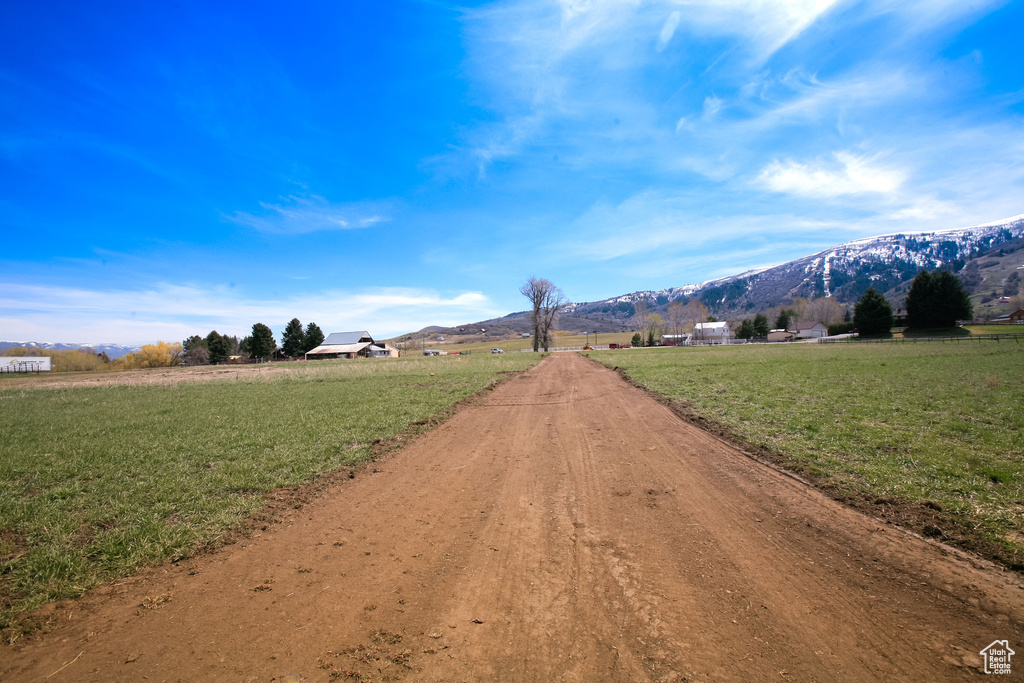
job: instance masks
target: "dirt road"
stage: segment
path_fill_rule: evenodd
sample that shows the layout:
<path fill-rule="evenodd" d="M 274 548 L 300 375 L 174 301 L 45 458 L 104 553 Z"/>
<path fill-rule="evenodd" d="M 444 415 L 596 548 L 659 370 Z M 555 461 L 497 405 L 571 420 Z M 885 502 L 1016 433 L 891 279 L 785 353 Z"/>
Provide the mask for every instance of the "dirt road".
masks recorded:
<path fill-rule="evenodd" d="M 1021 577 L 978 568 L 955 554 L 843 507 L 803 484 L 752 460 L 680 419 L 611 372 L 575 354 L 558 354 L 481 397 L 434 431 L 250 540 L 181 565 L 164 567 L 84 599 L 48 636 L 0 651 L 2 680 L 95 681 L 407 680 L 412 681 L 785 681 L 958 680 L 979 674 L 980 650 L 998 638 L 1024 653 L 1024 592 Z"/>

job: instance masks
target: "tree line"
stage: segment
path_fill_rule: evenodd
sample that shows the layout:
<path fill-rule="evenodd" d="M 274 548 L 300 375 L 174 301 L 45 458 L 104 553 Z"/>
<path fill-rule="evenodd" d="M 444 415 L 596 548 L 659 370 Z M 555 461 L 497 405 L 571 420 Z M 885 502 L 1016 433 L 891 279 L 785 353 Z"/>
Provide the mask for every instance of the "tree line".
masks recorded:
<path fill-rule="evenodd" d="M 796 297 L 789 305 L 776 307 L 741 321 L 735 336 L 741 339 L 766 339 L 772 329 L 789 329 L 793 323 L 801 320 L 819 322 L 827 326 L 830 336 L 855 331 L 864 336 L 889 335 L 895 322 L 891 304 L 875 288 L 869 288 L 853 308 L 852 313 L 831 297 L 808 298 Z M 973 316 L 973 307 L 961 279 L 947 270 L 926 271 L 922 270 L 913 281 L 906 300 L 906 327 L 916 329 L 954 328 L 959 320 L 970 320 Z M 657 313 L 649 313 L 649 302 L 641 299 L 633 304 L 632 322 L 637 332 L 631 341 L 634 346 L 654 346 L 661 333 L 677 335 L 692 331 L 699 322 L 717 322 L 701 300 L 691 299 L 687 301 L 676 300 L 670 303 L 667 311 L 668 321 Z"/>
<path fill-rule="evenodd" d="M 193 335 L 182 342 L 184 362 L 189 365 L 221 364 L 233 357 L 241 357 L 263 361 L 267 361 L 280 357 L 297 358 L 320 345 L 325 339 L 324 333 L 315 322 L 310 322 L 304 329 L 299 318 L 294 318 L 286 325 L 279 347 L 270 327 L 262 323 L 256 323 L 252 326 L 251 333 L 239 340 L 237 336 L 229 336 L 213 330 L 204 337 Z"/>

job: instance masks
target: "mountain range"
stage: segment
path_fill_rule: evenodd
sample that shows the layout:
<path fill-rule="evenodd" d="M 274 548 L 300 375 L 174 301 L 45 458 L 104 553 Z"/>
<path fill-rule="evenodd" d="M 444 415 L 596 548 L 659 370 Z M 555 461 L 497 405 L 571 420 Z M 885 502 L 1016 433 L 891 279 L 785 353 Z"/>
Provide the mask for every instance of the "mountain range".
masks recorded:
<path fill-rule="evenodd" d="M 959 275 L 976 302 L 976 313 L 981 313 L 990 301 L 997 301 L 1009 278 L 1024 270 L 1024 214 L 976 226 L 930 232 L 900 233 L 855 240 L 779 265 L 753 270 L 705 282 L 657 290 L 635 291 L 599 301 L 570 304 L 560 319 L 558 328 L 573 332 L 614 332 L 632 329 L 630 322 L 636 302 L 647 301 L 649 311 L 665 316 L 669 302 L 698 298 L 718 319 L 743 317 L 791 303 L 796 297 L 831 297 L 849 308 L 871 287 L 885 294 L 895 309 L 902 308 L 910 281 L 922 270 L 948 269 Z M 498 318 L 450 328 L 429 328 L 441 334 L 464 334 L 484 329 L 495 336 L 531 330 L 529 312 L 523 311 Z"/>
<path fill-rule="evenodd" d="M 110 359 L 120 358 L 128 353 L 138 352 L 142 347 L 135 345 L 127 345 L 110 343 L 94 344 L 35 342 L 11 341 L 0 341 L 0 352 L 12 347 L 26 347 L 34 349 L 51 350 L 69 350 L 90 349 L 97 353 L 106 353 Z"/>
<path fill-rule="evenodd" d="M 737 319 L 791 304 L 795 298 L 831 297 L 849 309 L 870 286 L 883 293 L 895 309 L 902 308 L 910 282 L 922 270 L 948 269 L 959 275 L 975 304 L 975 317 L 986 317 L 1000 312 L 1017 290 L 1024 271 L 1024 214 L 991 223 L 942 231 L 893 234 L 855 240 L 783 264 L 698 283 L 657 290 L 636 291 L 595 302 L 572 302 L 560 317 L 558 328 L 572 332 L 618 332 L 631 330 L 635 304 L 646 301 L 649 311 L 666 317 L 670 302 L 700 300 L 717 319 Z M 427 335 L 500 337 L 533 331 L 528 310 L 497 318 L 451 327 L 433 326 L 395 339 L 399 340 Z M 109 343 L 94 344 L 0 341 L 0 351 L 16 345 L 49 350 L 92 349 L 114 359 L 139 350 L 139 346 Z"/>

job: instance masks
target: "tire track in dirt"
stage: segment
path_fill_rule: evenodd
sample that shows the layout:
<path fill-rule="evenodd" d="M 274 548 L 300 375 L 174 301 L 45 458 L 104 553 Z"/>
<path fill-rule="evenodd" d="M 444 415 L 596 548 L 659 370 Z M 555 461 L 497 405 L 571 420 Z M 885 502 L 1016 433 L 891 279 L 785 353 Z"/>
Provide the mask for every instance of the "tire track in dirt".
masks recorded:
<path fill-rule="evenodd" d="M 123 585 L 105 588 L 56 613 L 64 621 L 42 638 L 0 650 L 0 679 L 62 681 L 212 680 L 407 681 L 957 680 L 977 674 L 979 650 L 997 638 L 1024 645 L 1024 594 L 1019 579 L 858 514 L 689 425 L 617 375 L 575 354 L 559 354 L 472 401 L 443 425 L 255 537 L 204 558 L 152 570 Z"/>

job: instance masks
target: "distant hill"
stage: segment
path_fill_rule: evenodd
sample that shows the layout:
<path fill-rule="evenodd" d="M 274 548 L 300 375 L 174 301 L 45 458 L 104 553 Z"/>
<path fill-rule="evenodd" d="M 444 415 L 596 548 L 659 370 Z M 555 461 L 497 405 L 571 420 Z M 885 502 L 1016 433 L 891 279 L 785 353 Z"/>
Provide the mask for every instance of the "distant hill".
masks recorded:
<path fill-rule="evenodd" d="M 0 352 L 12 347 L 27 347 L 35 349 L 52 350 L 67 350 L 90 349 L 98 353 L 106 353 L 110 359 L 120 358 L 128 353 L 133 353 L 139 351 L 141 347 L 136 345 L 128 345 L 108 343 L 96 344 L 60 343 L 38 342 L 0 341 Z"/>
<path fill-rule="evenodd" d="M 665 315 L 669 302 L 697 298 L 707 306 L 711 314 L 719 318 L 742 317 L 792 302 L 795 297 L 832 297 L 844 304 L 854 304 L 870 286 L 884 293 L 897 308 L 902 306 L 910 282 L 921 270 L 948 269 L 960 275 L 982 313 L 998 304 L 1007 279 L 1024 264 L 1024 214 L 984 225 L 922 233 L 901 233 L 855 240 L 783 264 L 704 282 L 659 290 L 637 291 L 598 301 L 572 304 L 560 319 L 558 328 L 575 332 L 612 332 L 629 330 L 635 302 L 647 301 L 650 311 Z M 486 321 L 438 330 L 437 334 L 462 335 L 473 329 L 487 329 L 486 336 L 500 337 L 516 332 L 530 332 L 530 314 L 525 311 Z"/>

